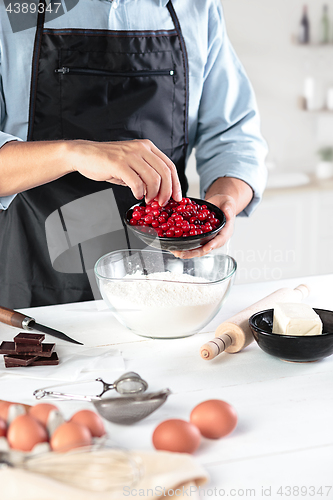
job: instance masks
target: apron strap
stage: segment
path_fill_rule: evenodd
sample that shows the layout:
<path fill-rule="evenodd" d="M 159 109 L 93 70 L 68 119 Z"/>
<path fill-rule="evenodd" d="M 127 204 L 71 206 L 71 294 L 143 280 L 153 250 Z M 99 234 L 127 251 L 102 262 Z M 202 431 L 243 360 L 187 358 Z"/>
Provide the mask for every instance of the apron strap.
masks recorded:
<path fill-rule="evenodd" d="M 183 58 L 184 69 L 185 79 L 186 97 L 185 106 L 185 118 L 184 125 L 185 141 L 186 147 L 189 143 L 188 134 L 188 120 L 189 98 L 189 94 L 188 90 L 189 86 L 188 78 L 189 72 L 188 62 L 188 58 L 185 41 L 182 34 L 180 23 L 174 8 L 171 0 L 169 0 L 167 4 L 167 8 L 169 12 L 177 32 L 178 37 L 180 41 Z"/>
<path fill-rule="evenodd" d="M 37 84 L 38 70 L 40 51 L 41 49 L 42 37 L 44 26 L 46 5 L 46 1 L 43 0 L 38 3 L 38 9 L 37 26 L 34 45 L 32 64 L 32 75 L 30 93 L 29 116 L 28 132 L 27 139 L 28 141 L 32 139 L 34 118 L 35 112 L 35 108 Z"/>

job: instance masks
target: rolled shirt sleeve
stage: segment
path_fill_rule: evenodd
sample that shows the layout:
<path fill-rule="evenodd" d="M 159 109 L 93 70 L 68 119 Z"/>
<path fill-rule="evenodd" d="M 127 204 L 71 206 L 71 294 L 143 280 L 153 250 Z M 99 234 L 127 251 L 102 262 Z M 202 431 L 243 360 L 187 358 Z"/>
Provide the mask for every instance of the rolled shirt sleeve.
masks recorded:
<path fill-rule="evenodd" d="M 202 198 L 209 187 L 218 177 L 232 177 L 241 179 L 251 186 L 254 194 L 251 202 L 240 215 L 250 215 L 261 199 L 267 180 L 267 173 L 265 163 L 267 148 L 266 144 L 260 133 L 260 121 L 253 89 L 245 72 L 232 47 L 227 35 L 223 17 L 222 7 L 217 1 L 211 3 L 211 11 L 209 17 L 209 29 L 208 56 L 204 74 L 204 81 L 198 116 L 198 122 L 195 142 L 197 166 L 197 170 L 200 177 L 200 189 Z"/>

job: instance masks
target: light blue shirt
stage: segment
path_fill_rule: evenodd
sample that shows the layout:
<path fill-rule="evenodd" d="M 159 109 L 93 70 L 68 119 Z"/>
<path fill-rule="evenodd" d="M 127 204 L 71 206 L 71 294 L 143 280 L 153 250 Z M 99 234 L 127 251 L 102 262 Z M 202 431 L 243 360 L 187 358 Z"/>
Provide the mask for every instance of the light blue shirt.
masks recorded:
<path fill-rule="evenodd" d="M 172 0 L 179 20 L 186 45 L 189 64 L 189 140 L 188 156 L 195 147 L 202 199 L 208 187 L 218 178 L 225 176 L 242 179 L 252 187 L 255 196 L 241 215 L 249 215 L 260 201 L 266 182 L 266 170 L 265 165 L 266 145 L 260 133 L 260 123 L 253 90 L 243 68 L 234 52 L 227 35 L 220 0 Z M 31 72 L 35 27 L 13 33 L 3 1 L 0 1 L 0 147 L 10 140 L 26 140 L 27 136 Z M 46 27 L 51 28 L 76 28 L 122 30 L 169 30 L 174 28 L 170 15 L 166 7 L 167 0 L 80 0 L 78 4 L 64 15 L 49 21 L 46 13 Z M 7 209 L 14 196 L 0 198 L 0 208 Z M 37 0 L 26 0 L 29 5 Z"/>

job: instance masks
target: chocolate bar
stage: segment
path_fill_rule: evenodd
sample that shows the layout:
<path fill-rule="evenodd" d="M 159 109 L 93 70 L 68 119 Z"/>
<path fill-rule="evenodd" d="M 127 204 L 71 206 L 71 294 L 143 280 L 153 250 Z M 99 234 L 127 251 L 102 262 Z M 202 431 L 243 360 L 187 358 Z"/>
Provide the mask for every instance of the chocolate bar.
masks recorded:
<path fill-rule="evenodd" d="M 45 334 L 30 333 L 24 332 L 22 332 L 17 335 L 13 339 L 16 344 L 31 344 L 29 345 L 35 344 L 40 345 L 45 338 Z"/>
<path fill-rule="evenodd" d="M 58 365 L 59 363 L 59 359 L 56 352 L 53 352 L 51 356 L 47 358 L 45 357 L 36 357 L 38 358 L 29 365 L 31 366 L 37 366 L 54 365 Z"/>
<path fill-rule="evenodd" d="M 56 352 L 53 352 L 51 356 L 47 358 L 37 357 L 39 356 L 31 356 L 32 361 L 27 364 L 23 364 L 22 359 L 26 356 L 9 356 L 5 355 L 4 358 L 6 368 L 27 366 L 36 366 L 55 365 L 59 365 L 59 359 Z"/>
<path fill-rule="evenodd" d="M 3 341 L 0 345 L 0 355 L 3 354 L 13 355 L 17 354 L 15 347 L 15 343 L 10 341 Z"/>
<path fill-rule="evenodd" d="M 7 367 L 28 366 L 38 359 L 38 356 L 29 356 L 25 355 L 19 356 L 14 355 L 10 356 L 11 355 L 5 355 L 4 358 L 5 366 Z"/>
<path fill-rule="evenodd" d="M 41 357 L 50 357 L 55 349 L 55 343 L 46 343 L 40 344 L 41 349 L 40 351 L 28 350 L 32 346 L 26 346 L 27 350 L 24 351 L 17 351 L 16 349 L 17 343 L 7 341 L 3 341 L 0 346 L 0 354 L 16 355 L 20 352 L 20 354 L 31 355 L 37 355 Z M 24 345 L 26 344 L 21 344 Z"/>
<path fill-rule="evenodd" d="M 31 344 L 19 343 L 15 343 L 15 349 L 17 353 L 28 353 L 26 352 L 33 353 L 42 353 L 43 349 L 43 345 L 46 345 L 44 344 Z"/>

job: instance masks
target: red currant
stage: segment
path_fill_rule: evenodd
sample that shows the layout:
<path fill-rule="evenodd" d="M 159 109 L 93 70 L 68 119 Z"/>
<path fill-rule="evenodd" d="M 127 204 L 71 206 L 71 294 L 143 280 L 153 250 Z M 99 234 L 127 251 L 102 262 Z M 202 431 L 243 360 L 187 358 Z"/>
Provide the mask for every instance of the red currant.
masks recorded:
<path fill-rule="evenodd" d="M 181 237 L 183 234 L 183 230 L 180 228 L 176 228 L 174 232 L 174 236 L 177 237 Z"/>

